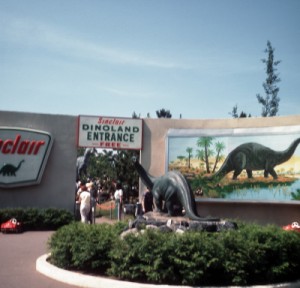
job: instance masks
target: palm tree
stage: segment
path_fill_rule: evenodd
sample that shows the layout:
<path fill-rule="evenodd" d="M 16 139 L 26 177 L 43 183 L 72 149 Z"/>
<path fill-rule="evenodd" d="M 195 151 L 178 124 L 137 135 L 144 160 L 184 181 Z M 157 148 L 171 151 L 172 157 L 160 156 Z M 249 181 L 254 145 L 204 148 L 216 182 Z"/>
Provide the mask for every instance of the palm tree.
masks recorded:
<path fill-rule="evenodd" d="M 213 156 L 213 151 L 208 148 L 212 145 L 213 137 L 205 136 L 207 137 L 202 137 L 198 138 L 197 142 L 197 146 L 203 148 L 204 148 L 203 152 L 203 161 L 204 161 L 206 165 L 206 169 L 207 173 L 210 173 L 209 162 L 209 158 L 212 154 Z M 198 155 L 202 154 L 201 153 L 202 152 L 198 151 Z"/>
<path fill-rule="evenodd" d="M 190 160 L 192 156 L 193 147 L 192 149 L 192 147 L 188 147 L 187 149 L 186 147 L 186 151 L 188 154 L 188 168 L 190 168 Z"/>
<path fill-rule="evenodd" d="M 225 144 L 222 142 L 219 142 L 215 143 L 215 148 L 217 153 L 216 157 L 215 162 L 212 173 L 214 173 L 216 169 L 216 167 L 219 161 L 221 160 L 222 156 L 221 154 L 222 152 L 225 148 Z"/>
<path fill-rule="evenodd" d="M 183 162 L 183 161 L 185 158 L 185 156 L 180 155 L 176 157 L 178 158 L 177 159 L 181 162 Z"/>

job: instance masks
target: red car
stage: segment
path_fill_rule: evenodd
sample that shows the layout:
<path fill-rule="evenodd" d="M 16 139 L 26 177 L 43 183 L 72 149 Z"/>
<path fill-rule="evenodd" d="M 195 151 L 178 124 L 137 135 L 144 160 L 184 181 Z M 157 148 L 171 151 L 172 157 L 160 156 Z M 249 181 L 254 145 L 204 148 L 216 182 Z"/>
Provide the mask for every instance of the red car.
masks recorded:
<path fill-rule="evenodd" d="M 3 233 L 14 232 L 18 233 L 22 231 L 22 227 L 21 223 L 16 220 L 18 219 L 12 218 L 6 222 L 1 224 L 1 232 Z"/>
<path fill-rule="evenodd" d="M 283 227 L 284 230 L 289 231 L 295 231 L 300 232 L 300 226 L 298 222 L 293 222 L 293 223 Z"/>

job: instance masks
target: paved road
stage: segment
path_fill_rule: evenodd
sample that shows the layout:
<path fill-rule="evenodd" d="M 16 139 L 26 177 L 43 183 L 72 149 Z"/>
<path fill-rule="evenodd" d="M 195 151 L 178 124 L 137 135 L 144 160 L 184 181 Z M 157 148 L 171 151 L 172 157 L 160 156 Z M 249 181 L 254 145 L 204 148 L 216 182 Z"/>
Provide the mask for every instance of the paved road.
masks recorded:
<path fill-rule="evenodd" d="M 36 271 L 36 259 L 47 252 L 47 241 L 53 232 L 45 231 L 41 232 L 26 232 L 19 234 L 4 234 L 0 233 L 0 287 L 7 288 L 68 288 L 74 287 L 51 279 L 43 275 Z"/>

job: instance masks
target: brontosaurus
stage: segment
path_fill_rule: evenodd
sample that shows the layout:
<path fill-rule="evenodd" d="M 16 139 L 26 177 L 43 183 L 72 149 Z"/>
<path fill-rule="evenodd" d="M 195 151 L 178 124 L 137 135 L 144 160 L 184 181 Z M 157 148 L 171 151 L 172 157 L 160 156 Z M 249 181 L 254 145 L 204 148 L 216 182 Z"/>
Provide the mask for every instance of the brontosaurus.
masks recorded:
<path fill-rule="evenodd" d="M 208 178 L 211 179 L 218 179 L 222 178 L 227 174 L 234 170 L 233 179 L 237 179 L 240 173 L 245 169 L 247 173 L 248 178 L 252 178 L 252 171 L 257 170 L 264 170 L 264 177 L 267 178 L 271 174 L 274 179 L 278 178 L 277 174 L 273 168 L 278 165 L 283 163 L 287 161 L 291 158 L 300 142 L 300 137 L 292 142 L 290 146 L 284 151 L 275 151 L 263 145 L 256 143 L 246 143 L 242 144 L 229 153 L 227 157 L 219 170 L 213 175 Z"/>
<path fill-rule="evenodd" d="M 154 177 L 147 173 L 143 167 L 141 166 L 136 157 L 133 157 L 132 160 L 135 167 L 143 182 L 149 189 L 152 192 L 156 207 L 159 212 L 162 212 L 162 201 L 165 201 L 165 205 L 170 216 L 174 216 L 174 204 L 184 208 L 186 216 L 192 220 L 203 221 L 219 221 L 219 218 L 205 218 L 198 216 L 194 196 L 190 186 L 183 175 L 178 171 L 169 171 L 164 175 L 160 177 Z"/>
<path fill-rule="evenodd" d="M 17 167 L 11 164 L 4 164 L 3 166 L 0 170 L 0 174 L 2 174 L 4 176 L 16 176 L 16 172 L 20 169 L 22 163 L 26 161 L 25 160 L 21 160 L 18 165 Z"/>
<path fill-rule="evenodd" d="M 87 173 L 87 167 L 89 163 L 90 157 L 91 155 L 96 154 L 97 156 L 97 150 L 94 148 L 86 148 L 83 156 L 78 157 L 77 160 L 76 166 L 77 174 L 77 179 L 80 179 L 84 174 L 86 177 Z"/>

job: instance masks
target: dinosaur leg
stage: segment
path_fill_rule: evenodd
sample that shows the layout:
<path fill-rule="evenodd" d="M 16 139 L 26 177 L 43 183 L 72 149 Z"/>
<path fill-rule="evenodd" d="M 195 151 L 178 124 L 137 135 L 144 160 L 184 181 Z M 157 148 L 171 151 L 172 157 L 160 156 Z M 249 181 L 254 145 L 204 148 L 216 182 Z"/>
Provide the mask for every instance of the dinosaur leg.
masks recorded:
<path fill-rule="evenodd" d="M 167 211 L 169 216 L 174 216 L 174 209 L 172 201 L 166 201 L 166 203 L 165 203 Z"/>
<path fill-rule="evenodd" d="M 166 189 L 164 192 L 165 207 L 169 216 L 175 216 L 174 204 L 175 205 L 176 205 L 180 204 L 177 197 L 177 188 L 175 184 L 175 188 L 170 182 L 170 184 Z"/>
<path fill-rule="evenodd" d="M 244 153 L 237 153 L 233 160 L 234 162 L 234 169 L 233 180 L 236 180 L 237 178 L 245 167 L 246 165 L 246 157 Z"/>
<path fill-rule="evenodd" d="M 152 191 L 155 205 L 156 209 L 158 212 L 162 212 L 162 199 L 160 195 L 154 190 Z"/>
<path fill-rule="evenodd" d="M 236 180 L 237 180 L 238 174 L 239 176 L 242 171 L 242 169 L 237 169 L 234 171 L 233 178 L 231 179 Z"/>
<path fill-rule="evenodd" d="M 275 172 L 274 168 L 273 168 L 269 170 L 269 172 L 272 176 L 274 179 L 278 179 L 277 173 Z"/>
<path fill-rule="evenodd" d="M 247 169 L 246 168 L 247 175 L 249 179 L 252 178 L 253 178 L 252 171 L 253 170 Z"/>

